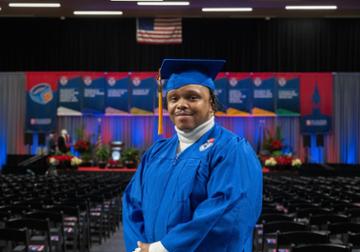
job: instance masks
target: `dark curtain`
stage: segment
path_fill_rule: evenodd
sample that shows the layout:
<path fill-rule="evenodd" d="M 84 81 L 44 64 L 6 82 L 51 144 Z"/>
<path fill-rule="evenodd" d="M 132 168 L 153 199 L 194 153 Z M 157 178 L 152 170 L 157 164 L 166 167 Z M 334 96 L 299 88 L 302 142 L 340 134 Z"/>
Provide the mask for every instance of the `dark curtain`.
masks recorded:
<path fill-rule="evenodd" d="M 0 18 L 0 25 L 1 34 L 0 69 L 4 71 L 96 70 L 101 71 L 152 71 L 158 68 L 162 59 L 168 57 L 191 58 L 223 58 L 227 60 L 225 71 L 282 71 L 297 71 L 301 72 L 316 71 L 358 71 L 360 66 L 360 19 L 284 19 L 280 18 L 268 20 L 262 19 L 211 19 L 195 18 L 183 19 L 183 43 L 179 45 L 143 45 L 137 44 L 135 39 L 136 19 L 130 18 L 107 19 L 69 18 L 64 20 L 49 18 Z"/>

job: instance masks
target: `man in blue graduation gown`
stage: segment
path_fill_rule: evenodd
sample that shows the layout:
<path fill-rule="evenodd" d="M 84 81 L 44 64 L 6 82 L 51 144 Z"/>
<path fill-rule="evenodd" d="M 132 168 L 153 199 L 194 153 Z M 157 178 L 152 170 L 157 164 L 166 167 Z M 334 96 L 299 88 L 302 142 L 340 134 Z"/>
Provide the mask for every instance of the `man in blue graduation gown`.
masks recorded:
<path fill-rule="evenodd" d="M 160 71 L 161 77 L 168 80 L 165 88 L 168 112 L 177 132 L 172 138 L 159 140 L 144 154 L 141 163 L 123 195 L 123 220 L 126 251 L 157 252 L 234 252 L 251 251 L 253 229 L 261 212 L 262 194 L 262 176 L 260 164 L 251 146 L 246 140 L 223 128 L 215 122 L 216 100 L 213 92 L 215 88 L 213 80 L 224 64 L 222 60 L 190 60 L 168 59 L 163 61 Z"/>

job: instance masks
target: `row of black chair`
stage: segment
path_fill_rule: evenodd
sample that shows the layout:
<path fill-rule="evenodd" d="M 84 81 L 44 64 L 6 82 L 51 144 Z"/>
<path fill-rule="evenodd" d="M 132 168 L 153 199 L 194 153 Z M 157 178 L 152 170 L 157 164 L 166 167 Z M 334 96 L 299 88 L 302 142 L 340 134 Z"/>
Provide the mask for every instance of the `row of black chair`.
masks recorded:
<path fill-rule="evenodd" d="M 121 194 L 130 178 L 131 174 L 107 174 L 66 174 L 59 176 L 26 176 L 0 175 L 0 222 L 3 228 L 15 228 L 9 224 L 16 225 L 18 229 L 26 228 L 30 238 L 29 245 L 35 246 L 34 235 L 40 230 L 33 232 L 34 226 L 29 225 L 30 219 L 33 223 L 49 222 L 49 229 L 42 238 L 44 251 L 65 251 L 69 248 L 73 251 L 89 251 L 93 243 L 99 243 L 108 238 L 118 229 L 121 218 Z M 40 242 L 41 238 L 35 236 Z"/>
<path fill-rule="evenodd" d="M 254 247 L 255 251 L 280 251 L 284 249 L 288 251 L 349 251 L 360 247 L 360 178 L 338 177 L 312 177 L 290 176 L 264 175 L 264 182 L 263 207 L 254 235 Z"/>

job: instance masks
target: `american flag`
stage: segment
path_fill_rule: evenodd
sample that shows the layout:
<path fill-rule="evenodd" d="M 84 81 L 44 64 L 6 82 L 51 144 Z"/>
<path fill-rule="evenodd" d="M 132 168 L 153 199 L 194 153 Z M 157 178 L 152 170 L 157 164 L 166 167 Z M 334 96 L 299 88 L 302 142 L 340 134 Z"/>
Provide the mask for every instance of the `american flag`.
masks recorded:
<path fill-rule="evenodd" d="M 102 145 L 102 138 L 101 131 L 102 133 L 101 128 L 101 121 L 102 121 L 100 117 L 98 120 L 99 125 L 98 123 L 97 137 L 96 148 L 101 147 Z"/>
<path fill-rule="evenodd" d="M 182 23 L 181 18 L 137 18 L 137 43 L 156 44 L 178 44 L 182 43 Z"/>

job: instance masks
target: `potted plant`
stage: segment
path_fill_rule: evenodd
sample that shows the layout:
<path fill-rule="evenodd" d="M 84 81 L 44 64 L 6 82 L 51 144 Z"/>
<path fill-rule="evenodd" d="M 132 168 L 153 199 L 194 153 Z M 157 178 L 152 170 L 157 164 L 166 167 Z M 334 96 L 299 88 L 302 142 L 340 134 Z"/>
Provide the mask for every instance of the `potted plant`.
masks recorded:
<path fill-rule="evenodd" d="M 122 163 L 128 168 L 136 168 L 138 164 L 139 160 L 139 155 L 140 153 L 138 149 L 132 148 L 127 148 L 122 152 L 121 159 Z"/>
<path fill-rule="evenodd" d="M 96 152 L 95 154 L 98 162 L 98 166 L 101 168 L 107 167 L 106 166 L 110 155 L 110 151 L 107 145 L 101 145 L 96 148 Z"/>

